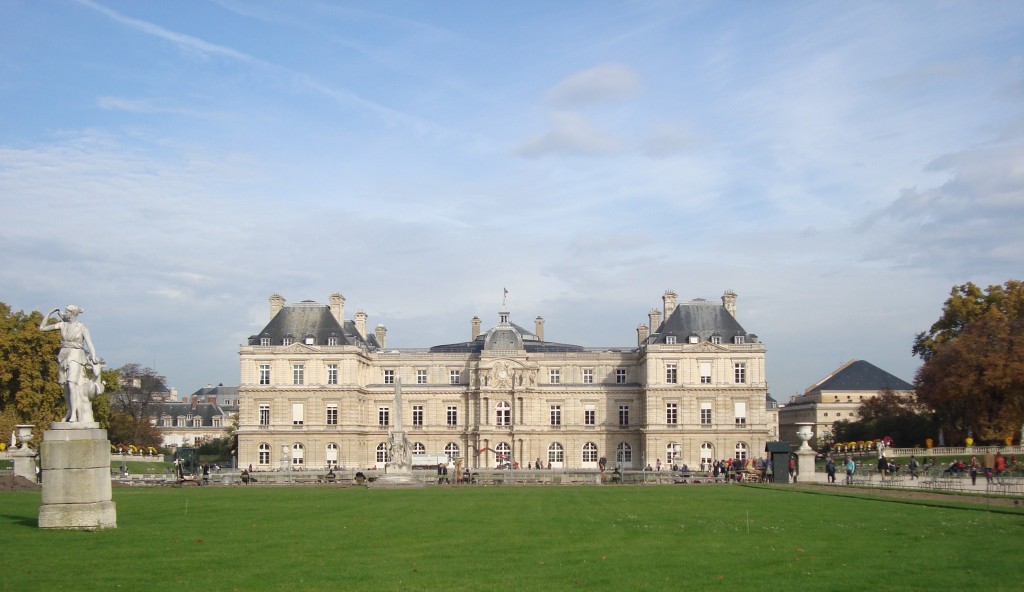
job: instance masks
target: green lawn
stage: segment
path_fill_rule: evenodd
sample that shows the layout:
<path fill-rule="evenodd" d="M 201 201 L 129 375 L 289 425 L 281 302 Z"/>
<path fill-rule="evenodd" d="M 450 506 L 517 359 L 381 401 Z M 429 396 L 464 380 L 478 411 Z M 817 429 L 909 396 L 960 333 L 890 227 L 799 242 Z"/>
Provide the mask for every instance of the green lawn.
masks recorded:
<path fill-rule="evenodd" d="M 1020 590 L 1020 547 L 1024 536 L 1024 513 L 990 511 L 983 506 L 939 507 L 821 493 L 804 493 L 785 486 L 661 486 L 379 489 L 351 488 L 115 488 L 119 528 L 102 532 L 44 531 L 36 527 L 39 493 L 0 493 L 0 530 L 4 544 L 0 590 L 321 590 L 777 590 Z"/>

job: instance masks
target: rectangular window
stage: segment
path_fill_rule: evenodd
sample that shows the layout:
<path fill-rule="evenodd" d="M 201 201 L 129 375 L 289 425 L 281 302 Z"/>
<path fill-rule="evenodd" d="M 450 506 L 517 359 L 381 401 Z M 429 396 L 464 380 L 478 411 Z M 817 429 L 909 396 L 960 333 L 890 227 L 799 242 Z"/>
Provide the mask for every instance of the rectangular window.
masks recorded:
<path fill-rule="evenodd" d="M 287 346 L 292 344 L 293 342 L 293 338 L 289 337 L 285 337 L 282 341 L 282 345 Z"/>
<path fill-rule="evenodd" d="M 629 426 L 629 405 L 619 405 L 619 426 Z"/>
<path fill-rule="evenodd" d="M 549 369 L 549 384 L 560 384 L 560 369 Z"/>
<path fill-rule="evenodd" d="M 389 407 L 383 406 L 378 408 L 378 425 L 381 427 L 388 427 L 390 423 Z"/>
<path fill-rule="evenodd" d="M 259 425 L 264 426 L 270 426 L 270 404 L 259 404 Z"/>
<path fill-rule="evenodd" d="M 395 384 L 395 370 L 383 370 L 383 376 L 384 384 Z"/>
<path fill-rule="evenodd" d="M 561 405 L 550 405 L 550 425 L 555 426 L 561 426 Z"/>
<path fill-rule="evenodd" d="M 263 346 L 270 346 L 271 344 L 271 339 L 268 337 L 261 337 L 260 340 L 260 345 Z"/>
<path fill-rule="evenodd" d="M 328 404 L 326 410 L 326 425 L 338 425 L 338 409 L 337 404 Z"/>
<path fill-rule="evenodd" d="M 327 364 L 327 385 L 338 385 L 338 364 Z"/>
<path fill-rule="evenodd" d="M 427 370 L 421 369 L 416 371 L 416 380 L 417 384 L 427 384 Z"/>
<path fill-rule="evenodd" d="M 670 425 L 674 425 L 678 423 L 678 407 L 676 403 L 666 403 L 666 424 Z"/>
<path fill-rule="evenodd" d="M 666 382 L 670 384 L 677 384 L 677 366 L 674 362 L 666 365 Z"/>
<path fill-rule="evenodd" d="M 703 361 L 699 363 L 700 367 L 700 384 L 711 384 L 711 362 L 705 362 Z"/>
<path fill-rule="evenodd" d="M 304 421 L 304 408 L 302 403 L 293 403 L 292 406 L 293 425 L 303 425 Z"/>
<path fill-rule="evenodd" d="M 293 385 L 300 385 L 304 384 L 304 364 L 293 364 Z"/>
<path fill-rule="evenodd" d="M 745 336 L 741 335 L 736 335 L 734 338 L 734 344 L 744 344 L 745 342 Z"/>
<path fill-rule="evenodd" d="M 447 406 L 446 418 L 447 426 L 454 427 L 458 425 L 458 407 L 453 405 Z"/>
<path fill-rule="evenodd" d="M 259 385 L 270 385 L 270 374 L 271 368 L 270 364 L 259 364 Z"/>
<path fill-rule="evenodd" d="M 338 338 L 335 336 L 329 336 L 327 340 L 327 345 L 330 346 L 337 346 L 338 344 Z"/>
<path fill-rule="evenodd" d="M 626 384 L 626 369 L 622 368 L 618 368 L 616 371 L 616 384 Z"/>
<path fill-rule="evenodd" d="M 721 343 L 721 336 L 717 335 L 713 335 L 711 338 L 711 343 L 716 345 Z"/>
<path fill-rule="evenodd" d="M 746 402 L 735 402 L 734 406 L 735 410 L 735 425 L 745 425 L 747 420 L 746 415 Z"/>
<path fill-rule="evenodd" d="M 412 426 L 423 426 L 424 422 L 424 407 L 421 405 L 412 405 Z"/>
<path fill-rule="evenodd" d="M 461 374 L 460 370 L 450 370 L 450 384 L 461 384 Z"/>
<path fill-rule="evenodd" d="M 666 340 L 665 343 L 668 344 L 676 344 L 677 340 L 676 336 L 666 336 Z"/>
<path fill-rule="evenodd" d="M 583 369 L 583 384 L 593 384 L 594 380 L 594 369 Z"/>
<path fill-rule="evenodd" d="M 700 410 L 700 421 L 701 425 L 712 425 L 712 402 L 702 402 Z"/>
<path fill-rule="evenodd" d="M 741 384 L 746 382 L 746 363 L 740 362 L 734 363 L 734 383 Z"/>
<path fill-rule="evenodd" d="M 596 410 L 594 405 L 586 405 L 584 409 L 584 425 L 588 426 L 592 426 L 596 425 Z"/>

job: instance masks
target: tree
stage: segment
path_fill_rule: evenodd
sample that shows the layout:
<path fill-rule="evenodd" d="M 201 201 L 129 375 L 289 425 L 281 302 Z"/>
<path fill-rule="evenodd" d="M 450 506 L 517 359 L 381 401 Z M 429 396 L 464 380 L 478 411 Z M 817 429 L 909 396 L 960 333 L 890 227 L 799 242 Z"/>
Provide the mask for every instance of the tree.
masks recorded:
<path fill-rule="evenodd" d="M 1010 319 L 1024 319 L 1024 285 L 1021 281 L 1009 280 L 1003 286 L 993 285 L 984 290 L 970 282 L 952 288 L 949 297 L 944 304 L 942 316 L 933 324 L 928 332 L 919 333 L 915 338 L 911 353 L 927 362 L 939 346 L 957 338 L 970 323 L 978 319 L 991 309 L 999 310 Z"/>
<path fill-rule="evenodd" d="M 930 411 L 913 398 L 901 395 L 890 389 L 883 389 L 875 396 L 864 401 L 858 409 L 858 417 L 857 421 L 841 420 L 833 425 L 834 441 L 843 442 L 874 439 L 888 436 L 892 438 L 896 446 L 912 446 L 921 444 L 935 430 Z"/>
<path fill-rule="evenodd" d="M 41 313 L 34 311 L 28 315 L 21 311 L 13 313 L 8 305 L 0 302 L 0 436 L 10 434 L 17 423 L 33 423 L 36 427 L 34 436 L 37 446 L 41 439 L 42 432 L 50 422 L 59 421 L 67 412 L 61 387 L 57 381 L 58 370 L 56 357 L 60 342 L 59 334 L 55 332 L 43 332 L 38 329 L 42 317 Z"/>
<path fill-rule="evenodd" d="M 111 424 L 111 441 L 122 443 L 160 447 L 161 441 L 159 433 L 150 422 L 150 416 L 154 405 L 167 391 L 165 377 L 157 374 L 155 370 L 136 363 L 129 363 L 118 369 L 118 384 L 111 394 L 112 419 Z"/>
<path fill-rule="evenodd" d="M 970 283 L 954 288 L 944 306 L 942 316 L 928 332 L 917 335 L 913 352 L 925 361 L 915 377 L 917 400 L 934 412 L 936 419 L 953 441 L 963 441 L 970 433 L 980 442 L 994 442 L 1018 434 L 1024 421 L 1024 282 L 1009 281 L 1002 286 L 990 286 L 985 292 Z"/>

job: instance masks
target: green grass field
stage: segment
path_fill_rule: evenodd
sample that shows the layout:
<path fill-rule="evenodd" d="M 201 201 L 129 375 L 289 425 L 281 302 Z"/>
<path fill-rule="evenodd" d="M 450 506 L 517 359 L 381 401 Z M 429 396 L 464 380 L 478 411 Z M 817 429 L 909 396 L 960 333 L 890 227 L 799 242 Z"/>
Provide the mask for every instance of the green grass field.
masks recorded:
<path fill-rule="evenodd" d="M 115 488 L 119 528 L 97 532 L 39 530 L 36 521 L 40 499 L 38 492 L 0 493 L 0 531 L 4 545 L 0 590 L 475 590 L 953 590 L 1020 590 L 1024 512 L 952 503 L 941 507 L 821 492 L 808 494 L 788 487 L 726 486 L 648 486 L 382 489 L 348 488 Z"/>

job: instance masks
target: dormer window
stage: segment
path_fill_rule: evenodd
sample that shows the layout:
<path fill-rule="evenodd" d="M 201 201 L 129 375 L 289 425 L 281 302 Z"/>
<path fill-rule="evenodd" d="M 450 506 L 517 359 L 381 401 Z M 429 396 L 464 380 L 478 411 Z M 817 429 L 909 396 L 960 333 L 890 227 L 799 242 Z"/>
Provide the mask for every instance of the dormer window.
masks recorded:
<path fill-rule="evenodd" d="M 337 346 L 338 344 L 338 337 L 334 335 L 332 335 L 328 337 L 327 344 L 329 346 Z"/>
<path fill-rule="evenodd" d="M 676 336 L 666 336 L 666 340 L 665 343 L 668 344 L 676 344 Z"/>
<path fill-rule="evenodd" d="M 719 335 L 712 335 L 710 339 L 712 344 L 716 344 L 716 345 L 721 343 L 721 336 Z"/>
<path fill-rule="evenodd" d="M 293 337 L 290 335 L 288 335 L 283 338 L 282 343 L 285 346 L 291 345 L 294 341 Z"/>
<path fill-rule="evenodd" d="M 307 345 L 315 345 L 315 341 L 316 341 L 314 336 L 310 335 L 305 337 L 304 342 Z"/>
<path fill-rule="evenodd" d="M 271 344 L 271 340 L 269 336 L 264 336 L 266 337 L 260 337 L 260 345 L 263 346 L 270 346 Z"/>
<path fill-rule="evenodd" d="M 689 336 L 688 341 L 691 344 L 695 344 L 699 343 L 699 336 L 695 334 Z"/>
<path fill-rule="evenodd" d="M 735 336 L 734 337 L 734 344 L 744 344 L 745 342 L 745 336 L 741 335 L 737 335 Z"/>

